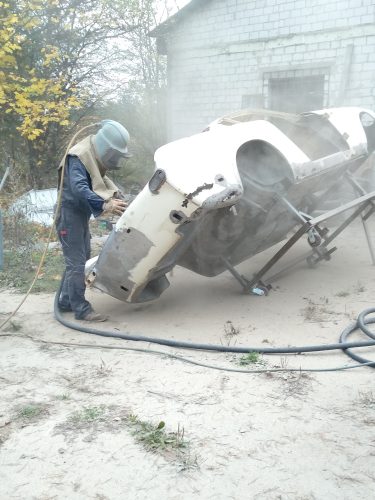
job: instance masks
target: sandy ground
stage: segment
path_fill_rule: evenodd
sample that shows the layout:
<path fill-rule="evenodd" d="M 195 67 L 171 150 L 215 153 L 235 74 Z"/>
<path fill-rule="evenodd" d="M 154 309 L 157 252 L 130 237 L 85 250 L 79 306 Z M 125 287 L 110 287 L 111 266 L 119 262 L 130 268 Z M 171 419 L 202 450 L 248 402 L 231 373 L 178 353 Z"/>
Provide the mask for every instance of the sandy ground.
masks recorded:
<path fill-rule="evenodd" d="M 171 499 L 271 499 L 294 500 L 375 498 L 375 405 L 374 372 L 371 368 L 325 373 L 303 373 L 245 374 L 221 371 L 191 365 L 166 357 L 129 351 L 71 347 L 34 342 L 19 336 L 26 334 L 41 340 L 153 349 L 178 354 L 193 360 L 229 368 L 240 368 L 237 355 L 177 350 L 154 345 L 101 338 L 66 329 L 54 320 L 52 313 L 53 295 L 32 295 L 15 318 L 17 330 L 0 339 L 0 499 Z M 245 296 L 231 275 L 227 273 L 213 279 L 204 278 L 179 268 L 174 271 L 170 287 L 158 301 L 142 305 L 125 304 L 92 290 L 87 294 L 97 310 L 109 314 L 111 319 L 102 328 L 181 340 L 241 346 L 278 346 L 336 342 L 342 329 L 363 309 L 374 306 L 375 275 L 361 227 L 357 223 L 337 240 L 338 249 L 330 262 L 321 263 L 314 271 L 302 265 L 276 281 L 269 297 Z M 130 413 L 147 422 L 165 422 L 167 431 L 183 430 L 188 447 L 181 453 L 150 453 L 138 442 L 126 420 Z M 263 357 L 262 362 L 245 368 L 297 367 L 314 368 L 342 366 L 353 363 L 342 352 L 321 354 Z M 14 308 L 21 296 L 2 291 L 0 310 L 2 318 Z M 266 258 L 265 253 L 242 264 L 239 269 L 249 277 Z M 302 241 L 288 258 L 306 251 L 307 243 Z M 36 415 L 26 413 L 29 407 L 40 409 Z M 92 419 L 79 417 L 93 411 Z M 375 238 L 375 224 L 372 220 L 372 233 Z"/>

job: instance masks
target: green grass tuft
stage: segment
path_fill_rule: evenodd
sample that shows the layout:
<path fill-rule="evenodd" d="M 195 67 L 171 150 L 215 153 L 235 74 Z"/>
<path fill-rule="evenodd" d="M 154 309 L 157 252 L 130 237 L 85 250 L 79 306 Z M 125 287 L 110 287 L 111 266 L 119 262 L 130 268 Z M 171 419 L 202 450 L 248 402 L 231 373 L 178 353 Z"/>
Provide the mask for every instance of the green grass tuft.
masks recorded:
<path fill-rule="evenodd" d="M 99 420 L 105 415 L 105 409 L 104 405 L 99 407 L 86 407 L 79 411 L 74 412 L 70 418 L 71 422 L 76 424 L 89 423 Z"/>
<path fill-rule="evenodd" d="M 257 352 L 252 351 L 244 355 L 239 358 L 238 363 L 241 366 L 245 366 L 257 364 L 260 365 L 264 365 L 265 363 L 260 354 Z"/>
<path fill-rule="evenodd" d="M 19 409 L 18 414 L 18 418 L 26 419 L 30 419 L 34 418 L 38 416 L 42 413 L 43 409 L 41 406 L 37 405 L 27 405 Z"/>
<path fill-rule="evenodd" d="M 184 438 L 184 430 L 179 428 L 178 428 L 177 432 L 167 432 L 165 429 L 165 422 L 162 421 L 157 424 L 145 421 L 141 421 L 136 415 L 129 415 L 125 422 L 132 428 L 131 434 L 135 437 L 136 441 L 140 443 L 149 451 L 158 452 L 162 452 L 170 450 L 180 450 L 186 448 L 187 444 Z"/>
<path fill-rule="evenodd" d="M 21 253 L 4 251 L 4 262 L 3 271 L 0 272 L 0 288 L 11 288 L 21 293 L 26 293 L 34 277 L 43 252 L 37 251 L 32 252 L 31 261 L 27 262 Z M 48 293 L 56 291 L 59 284 L 64 267 L 63 257 L 61 253 L 53 250 L 47 253 L 45 261 L 38 279 L 37 279 L 32 291 L 33 293 L 44 292 Z"/>

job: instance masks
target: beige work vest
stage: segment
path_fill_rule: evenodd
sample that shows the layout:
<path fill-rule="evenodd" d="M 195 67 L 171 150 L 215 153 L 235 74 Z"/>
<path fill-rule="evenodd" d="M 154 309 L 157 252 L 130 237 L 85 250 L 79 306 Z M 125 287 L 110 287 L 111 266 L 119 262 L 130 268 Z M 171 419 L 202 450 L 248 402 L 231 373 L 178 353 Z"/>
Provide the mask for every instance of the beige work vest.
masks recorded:
<path fill-rule="evenodd" d="M 92 190 L 98 195 L 106 201 L 113 197 L 115 193 L 119 191 L 118 187 L 105 175 L 102 175 L 98 162 L 95 156 L 94 147 L 91 140 L 92 136 L 89 136 L 79 142 L 70 149 L 64 157 L 59 165 L 59 169 L 62 169 L 68 155 L 78 157 L 85 167 L 91 177 L 92 183 Z"/>

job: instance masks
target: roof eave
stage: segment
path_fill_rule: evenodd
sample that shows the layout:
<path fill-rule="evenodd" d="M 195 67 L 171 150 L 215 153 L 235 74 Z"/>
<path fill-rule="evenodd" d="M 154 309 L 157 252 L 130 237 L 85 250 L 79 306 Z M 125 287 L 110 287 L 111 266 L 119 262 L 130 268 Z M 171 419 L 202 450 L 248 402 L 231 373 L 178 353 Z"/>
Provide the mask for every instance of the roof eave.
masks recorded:
<path fill-rule="evenodd" d="M 177 23 L 178 23 L 187 15 L 198 7 L 203 4 L 203 2 L 208 0 L 191 0 L 188 4 L 183 7 L 176 13 L 170 17 L 165 21 L 157 26 L 147 34 L 152 37 L 158 37 L 166 35 L 169 31 L 175 27 Z"/>

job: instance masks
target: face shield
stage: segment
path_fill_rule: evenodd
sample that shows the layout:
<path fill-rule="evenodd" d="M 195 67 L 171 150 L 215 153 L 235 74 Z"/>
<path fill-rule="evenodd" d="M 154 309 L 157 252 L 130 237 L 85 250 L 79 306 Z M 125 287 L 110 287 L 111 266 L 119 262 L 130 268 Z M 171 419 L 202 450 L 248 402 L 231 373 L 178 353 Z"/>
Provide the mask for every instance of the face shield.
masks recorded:
<path fill-rule="evenodd" d="M 103 165 L 106 170 L 119 170 L 121 167 L 121 159 L 126 159 L 132 156 L 131 154 L 127 153 L 119 153 L 119 152 L 109 148 L 103 155 L 101 159 Z"/>

